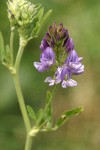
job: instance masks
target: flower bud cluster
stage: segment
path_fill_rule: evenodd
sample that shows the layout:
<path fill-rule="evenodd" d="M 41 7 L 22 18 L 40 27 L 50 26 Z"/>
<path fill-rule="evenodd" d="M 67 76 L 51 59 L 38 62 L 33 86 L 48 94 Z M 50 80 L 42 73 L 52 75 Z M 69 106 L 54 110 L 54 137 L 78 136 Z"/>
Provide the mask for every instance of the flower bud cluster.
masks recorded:
<path fill-rule="evenodd" d="M 11 23 L 11 25 L 18 28 L 18 31 L 21 37 L 23 37 L 27 39 L 31 37 L 30 36 L 32 32 L 32 31 L 36 26 L 39 21 L 39 20 L 37 16 L 39 9 L 40 11 L 41 6 L 40 4 L 34 5 L 36 4 L 33 4 L 30 2 L 26 0 L 8 0 L 7 4 L 8 8 L 8 17 Z"/>
<path fill-rule="evenodd" d="M 47 47 L 49 47 L 53 48 L 53 49 L 55 52 L 56 54 L 59 49 L 59 55 L 62 55 L 63 51 L 67 50 L 65 51 L 67 52 L 73 49 L 74 48 L 74 44 L 72 38 L 69 37 L 68 30 L 64 28 L 62 23 L 58 25 L 58 28 L 56 24 L 57 23 L 53 23 L 53 25 L 48 28 L 48 31 L 43 39 L 41 44 L 40 49 L 43 50 Z"/>
<path fill-rule="evenodd" d="M 82 58 L 83 57 L 79 57 L 74 49 L 74 44 L 72 38 L 69 37 L 68 30 L 63 27 L 63 24 L 60 24 L 57 28 L 57 26 L 54 22 L 53 26 L 50 26 L 47 33 L 46 34 L 41 43 L 40 48 L 42 51 L 42 53 L 40 57 L 40 62 L 34 62 L 34 65 L 36 69 L 40 72 L 44 72 L 44 71 L 52 69 L 55 73 L 54 73 L 53 77 L 47 77 L 45 80 L 45 82 L 49 82 L 49 86 L 53 86 L 55 84 L 61 83 L 63 88 L 69 87 L 70 86 L 72 87 L 77 85 L 77 83 L 76 81 L 72 79 L 72 75 L 76 75 L 80 74 L 84 72 L 84 64 L 83 66 L 81 62 Z"/>

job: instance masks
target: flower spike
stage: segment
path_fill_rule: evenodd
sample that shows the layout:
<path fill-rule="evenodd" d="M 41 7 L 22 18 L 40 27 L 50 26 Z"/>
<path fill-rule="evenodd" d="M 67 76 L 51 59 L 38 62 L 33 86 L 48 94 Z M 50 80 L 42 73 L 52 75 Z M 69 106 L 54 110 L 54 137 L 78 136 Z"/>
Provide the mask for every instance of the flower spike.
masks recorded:
<path fill-rule="evenodd" d="M 52 23 L 54 24 L 48 28 L 48 31 L 42 41 L 40 47 L 42 53 L 40 57 L 40 62 L 34 62 L 34 65 L 36 69 L 40 72 L 43 72 L 47 70 L 53 70 L 54 72 L 54 76 L 52 77 L 47 77 L 44 81 L 49 83 L 49 86 L 54 86 L 52 85 L 57 84 L 61 83 L 63 89 L 64 88 L 77 86 L 77 82 L 76 81 L 72 79 L 72 75 L 78 75 L 83 73 L 84 71 L 84 65 L 80 62 L 82 61 L 82 57 L 78 57 L 78 55 L 74 49 L 74 44 L 72 38 L 69 37 L 68 30 L 64 28 L 62 23 L 57 26 L 56 23 Z"/>

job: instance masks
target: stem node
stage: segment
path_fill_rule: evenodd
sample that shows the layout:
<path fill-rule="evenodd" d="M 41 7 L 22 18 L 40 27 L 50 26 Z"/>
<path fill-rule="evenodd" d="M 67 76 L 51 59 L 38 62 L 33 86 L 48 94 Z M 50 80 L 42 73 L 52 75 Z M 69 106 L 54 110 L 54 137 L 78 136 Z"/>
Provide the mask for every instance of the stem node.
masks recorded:
<path fill-rule="evenodd" d="M 31 130 L 29 133 L 29 136 L 33 137 L 36 136 L 36 135 L 39 131 L 40 129 L 36 127 L 35 127 L 32 129 Z"/>
<path fill-rule="evenodd" d="M 9 69 L 12 75 L 15 75 L 16 73 L 16 69 L 13 67 L 9 67 Z"/>

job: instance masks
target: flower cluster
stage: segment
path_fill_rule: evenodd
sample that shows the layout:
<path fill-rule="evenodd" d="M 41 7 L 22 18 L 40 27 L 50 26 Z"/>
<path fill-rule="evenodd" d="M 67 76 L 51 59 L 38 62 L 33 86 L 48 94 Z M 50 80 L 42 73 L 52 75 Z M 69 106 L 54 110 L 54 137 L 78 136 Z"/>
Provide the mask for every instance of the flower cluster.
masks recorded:
<path fill-rule="evenodd" d="M 11 27 L 17 27 L 18 32 L 21 38 L 26 39 L 24 40 L 29 40 L 35 37 L 37 37 L 40 31 L 42 26 L 45 22 L 52 12 L 52 10 L 50 10 L 45 13 L 44 14 L 44 9 L 42 5 L 38 3 L 36 4 L 34 4 L 30 2 L 27 0 L 8 0 L 7 4 L 8 8 L 8 17 L 11 24 Z"/>
<path fill-rule="evenodd" d="M 33 4 L 30 2 L 26 0 L 8 0 L 7 4 L 8 8 L 8 17 L 10 21 L 12 26 L 17 26 L 19 33 L 20 31 L 21 36 L 26 36 L 27 39 L 28 35 L 28 33 L 29 35 L 31 31 L 32 33 L 32 29 L 35 27 L 36 23 L 38 20 L 38 18 L 36 22 L 36 16 L 40 8 L 40 7 L 39 3 L 38 5 Z"/>
<path fill-rule="evenodd" d="M 74 44 L 72 38 L 69 37 L 68 30 L 66 30 L 63 26 L 63 24 L 60 24 L 58 27 L 55 22 L 54 24 L 53 22 L 53 26 L 50 26 L 47 33 L 46 34 L 41 43 L 40 48 L 42 52 L 41 56 L 40 57 L 40 62 L 34 62 L 34 65 L 36 69 L 40 72 L 43 72 L 47 70 L 52 70 L 55 72 L 53 76 L 54 77 L 47 77 L 45 80 L 45 82 L 49 82 L 49 86 L 53 86 L 55 84 L 61 83 L 63 88 L 76 86 L 77 84 L 77 82 L 76 81 L 72 79 L 72 75 L 76 75 L 80 74 L 84 72 L 84 64 L 83 66 L 81 62 L 82 58 L 83 57 L 79 57 L 74 49 Z"/>

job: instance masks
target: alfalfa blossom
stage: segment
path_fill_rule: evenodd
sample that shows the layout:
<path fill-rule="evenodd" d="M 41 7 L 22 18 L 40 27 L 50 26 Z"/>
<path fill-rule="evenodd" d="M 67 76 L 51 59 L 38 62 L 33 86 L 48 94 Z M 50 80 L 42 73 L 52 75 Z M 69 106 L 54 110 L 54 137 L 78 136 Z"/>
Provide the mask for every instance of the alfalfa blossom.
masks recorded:
<path fill-rule="evenodd" d="M 76 86 L 77 84 L 77 82 L 76 81 L 72 79 L 72 75 L 76 75 L 81 74 L 84 72 L 84 65 L 82 65 L 81 60 L 82 62 L 82 57 L 78 57 L 78 55 L 76 51 L 74 49 L 74 44 L 72 38 L 69 37 L 68 30 L 63 27 L 63 24 L 61 24 L 57 27 L 55 23 L 52 25 L 54 26 L 50 26 L 47 33 L 46 34 L 41 43 L 40 48 L 42 51 L 42 53 L 40 57 L 40 62 L 34 62 L 34 65 L 36 69 L 40 72 L 43 72 L 47 70 L 53 70 L 54 72 L 54 73 L 53 77 L 47 77 L 45 80 L 45 82 L 49 82 L 49 86 L 54 86 L 52 85 L 57 84 L 61 83 L 61 84 L 63 88 Z"/>
<path fill-rule="evenodd" d="M 41 54 L 40 58 L 40 62 L 35 62 L 34 64 L 36 68 L 39 72 L 42 72 L 49 69 L 54 63 L 55 65 L 55 55 L 53 50 L 51 49 L 53 48 L 47 47 L 43 53 Z"/>

